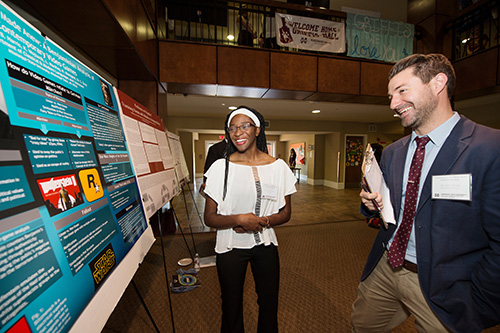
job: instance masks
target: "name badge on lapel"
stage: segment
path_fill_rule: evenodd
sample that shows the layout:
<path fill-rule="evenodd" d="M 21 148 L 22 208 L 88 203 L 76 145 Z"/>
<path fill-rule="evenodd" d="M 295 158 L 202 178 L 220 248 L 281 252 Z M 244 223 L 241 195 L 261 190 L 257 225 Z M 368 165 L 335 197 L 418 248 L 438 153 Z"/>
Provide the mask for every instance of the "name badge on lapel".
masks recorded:
<path fill-rule="evenodd" d="M 438 175 L 432 176 L 432 199 L 460 200 L 467 201 L 471 201 L 472 183 L 472 174 L 453 174 L 451 175 Z"/>

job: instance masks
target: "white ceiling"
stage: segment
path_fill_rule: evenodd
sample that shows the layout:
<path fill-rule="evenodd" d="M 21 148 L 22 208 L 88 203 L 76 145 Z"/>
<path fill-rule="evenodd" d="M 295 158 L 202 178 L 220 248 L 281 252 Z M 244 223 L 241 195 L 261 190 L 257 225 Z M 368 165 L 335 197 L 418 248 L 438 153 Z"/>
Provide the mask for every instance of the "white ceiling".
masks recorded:
<path fill-rule="evenodd" d="M 168 116 L 198 117 L 225 117 L 230 111 L 227 107 L 245 105 L 251 107 L 259 111 L 267 119 L 309 120 L 330 121 L 355 122 L 366 122 L 381 123 L 394 120 L 393 114 L 388 105 L 376 105 L 344 103 L 316 102 L 296 100 L 288 100 L 248 98 L 211 97 L 196 95 L 168 94 L 167 99 Z M 317 114 L 313 114 L 312 111 L 318 109 L 322 111 Z"/>
<path fill-rule="evenodd" d="M 168 116 L 192 117 L 213 118 L 211 117 L 224 118 L 230 111 L 227 107 L 244 105 L 254 108 L 264 115 L 265 119 L 307 120 L 326 121 L 384 123 L 396 120 L 388 105 L 359 104 L 345 103 L 315 102 L 295 100 L 286 100 L 251 98 L 237 98 L 204 96 L 198 95 L 168 94 L 167 99 Z M 500 128 L 500 94 L 494 94 L 461 101 L 455 103 L 455 110 L 473 120 L 491 127 Z M 311 111 L 317 109 L 322 111 L 318 114 L 313 114 Z"/>

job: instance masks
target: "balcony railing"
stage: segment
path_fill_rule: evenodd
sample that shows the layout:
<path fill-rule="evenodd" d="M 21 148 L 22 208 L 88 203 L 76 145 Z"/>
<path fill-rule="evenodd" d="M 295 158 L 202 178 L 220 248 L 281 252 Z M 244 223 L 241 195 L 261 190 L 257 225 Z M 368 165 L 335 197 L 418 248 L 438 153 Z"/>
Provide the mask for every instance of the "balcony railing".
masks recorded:
<path fill-rule="evenodd" d="M 171 39 L 232 45 L 238 45 L 238 39 L 240 31 L 238 19 L 245 10 L 248 14 L 248 21 L 255 33 L 255 38 L 252 39 L 251 47 L 272 48 L 297 52 L 322 53 L 277 46 L 275 42 L 268 44 L 265 39 L 275 36 L 274 16 L 275 12 L 342 22 L 346 22 L 346 13 L 315 7 L 311 7 L 274 1 L 256 0 L 237 1 L 219 0 L 163 0 L 166 5 L 167 25 L 166 36 Z M 462 15 L 446 24 L 445 34 L 451 37 L 443 39 L 452 46 L 451 51 L 452 60 L 457 60 L 500 45 L 500 0 L 489 0 L 476 3 L 464 9 Z"/>
<path fill-rule="evenodd" d="M 452 53 L 452 59 L 457 60 L 499 45 L 500 39 L 500 30 L 499 26 L 500 22 L 499 14 L 500 10 L 500 0 L 490 0 L 479 6 L 472 6 L 466 9 L 464 13 L 446 26 L 452 34 L 453 46 Z"/>
<path fill-rule="evenodd" d="M 291 48 L 277 46 L 275 39 L 275 30 L 274 13 L 286 13 L 294 15 L 311 17 L 345 23 L 346 13 L 315 7 L 310 7 L 273 1 L 264 1 L 254 0 L 250 2 L 219 0 L 166 0 L 167 16 L 168 38 L 172 39 L 232 45 L 239 45 L 240 23 L 241 17 L 246 11 L 248 22 L 255 34 L 250 46 L 257 47 L 299 51 Z M 274 37 L 274 41 L 268 40 Z"/>

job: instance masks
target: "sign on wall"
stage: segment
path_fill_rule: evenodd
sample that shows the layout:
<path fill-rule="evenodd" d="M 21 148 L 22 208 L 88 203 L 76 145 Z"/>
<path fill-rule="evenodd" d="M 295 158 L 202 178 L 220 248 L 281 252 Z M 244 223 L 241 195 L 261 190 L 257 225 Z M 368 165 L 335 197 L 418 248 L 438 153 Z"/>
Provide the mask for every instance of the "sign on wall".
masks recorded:
<path fill-rule="evenodd" d="M 309 50 L 336 53 L 340 53 L 345 52 L 345 30 L 344 23 L 299 16 L 286 14 L 276 13 L 276 32 L 278 45 L 288 47 Z"/>
<path fill-rule="evenodd" d="M 391 21 L 359 14 L 347 13 L 346 30 L 346 36 L 348 48 L 347 55 L 351 57 L 363 58 L 391 62 L 396 62 L 409 55 L 413 54 L 414 25 L 402 22 Z"/>

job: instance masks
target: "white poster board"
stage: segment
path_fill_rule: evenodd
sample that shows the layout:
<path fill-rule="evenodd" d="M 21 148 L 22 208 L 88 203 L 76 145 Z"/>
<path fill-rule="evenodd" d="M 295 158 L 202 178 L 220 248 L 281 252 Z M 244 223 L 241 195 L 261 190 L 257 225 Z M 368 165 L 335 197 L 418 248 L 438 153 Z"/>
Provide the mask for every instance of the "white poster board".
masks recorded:
<path fill-rule="evenodd" d="M 167 131 L 167 135 L 171 151 L 174 157 L 175 168 L 178 178 L 179 182 L 181 186 L 188 182 L 189 182 L 189 172 L 185 158 L 183 152 L 179 136 L 171 132 Z"/>
<path fill-rule="evenodd" d="M 148 219 L 169 201 L 172 197 L 178 193 L 178 182 L 175 173 L 174 164 L 175 166 L 174 157 L 171 153 L 164 127 L 161 118 L 124 93 L 115 88 L 119 103 L 121 120 L 123 125 L 138 183 L 145 212 Z"/>

